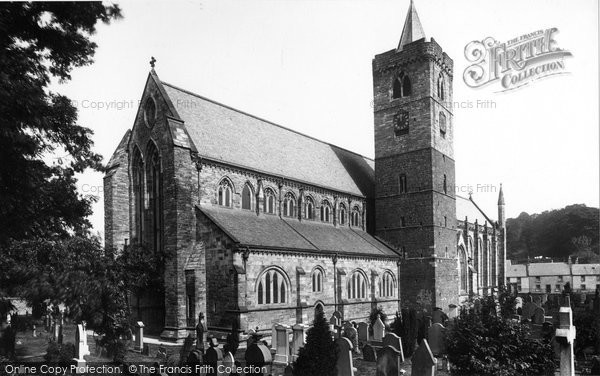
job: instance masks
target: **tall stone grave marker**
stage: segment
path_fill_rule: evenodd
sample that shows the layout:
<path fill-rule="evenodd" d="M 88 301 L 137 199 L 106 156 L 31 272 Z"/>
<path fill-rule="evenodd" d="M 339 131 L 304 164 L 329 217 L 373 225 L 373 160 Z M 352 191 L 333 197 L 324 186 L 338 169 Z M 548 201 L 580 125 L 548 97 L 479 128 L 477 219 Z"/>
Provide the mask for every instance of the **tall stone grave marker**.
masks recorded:
<path fill-rule="evenodd" d="M 561 307 L 559 313 L 559 326 L 556 330 L 555 335 L 557 341 L 560 347 L 560 376 L 575 376 L 574 357 L 574 353 L 573 349 L 576 336 L 576 329 L 572 323 L 572 311 L 570 307 Z"/>
<path fill-rule="evenodd" d="M 435 374 L 437 360 L 433 355 L 431 351 L 428 343 L 426 339 L 423 339 L 420 346 L 418 346 L 413 355 L 411 360 L 412 362 L 412 371 L 411 376 L 434 376 Z"/>
<path fill-rule="evenodd" d="M 354 376 L 354 372 L 357 370 L 353 367 L 352 348 L 352 343 L 347 338 L 343 337 L 336 340 L 337 348 L 336 375 L 339 376 Z"/>

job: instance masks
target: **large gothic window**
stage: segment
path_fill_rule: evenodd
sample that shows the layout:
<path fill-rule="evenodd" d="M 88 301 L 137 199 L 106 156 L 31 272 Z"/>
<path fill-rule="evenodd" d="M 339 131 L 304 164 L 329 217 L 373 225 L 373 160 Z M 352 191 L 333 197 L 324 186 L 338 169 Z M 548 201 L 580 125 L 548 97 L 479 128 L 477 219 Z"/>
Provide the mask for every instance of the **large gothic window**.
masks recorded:
<path fill-rule="evenodd" d="M 252 202 L 253 194 L 251 186 L 247 183 L 244 187 L 242 191 L 242 209 L 248 210 L 252 210 Z"/>
<path fill-rule="evenodd" d="M 135 237 L 138 242 L 142 243 L 143 230 L 145 195 L 145 171 L 143 159 L 140 150 L 136 147 L 135 147 L 132 160 L 132 170 L 133 182 L 134 202 L 135 224 Z"/>
<path fill-rule="evenodd" d="M 324 274 L 321 268 L 317 267 L 318 268 L 315 268 L 312 274 L 312 292 L 322 292 L 323 288 L 323 278 Z"/>
<path fill-rule="evenodd" d="M 282 272 L 274 268 L 270 268 L 262 273 L 258 279 L 257 292 L 257 302 L 259 305 L 266 304 L 278 304 L 288 302 L 287 294 L 289 290 L 287 284 L 287 280 Z"/>
<path fill-rule="evenodd" d="M 346 221 L 346 208 L 344 204 L 342 202 L 339 206 L 339 221 L 340 225 L 345 225 Z"/>
<path fill-rule="evenodd" d="M 283 215 L 289 217 L 294 217 L 295 215 L 296 200 L 294 195 L 290 192 L 288 192 L 285 196 L 283 202 Z"/>
<path fill-rule="evenodd" d="M 392 95 L 393 99 L 395 99 L 410 96 L 411 94 L 411 83 L 409 77 L 403 72 L 402 72 L 395 77 L 393 84 L 393 91 Z"/>
<path fill-rule="evenodd" d="M 162 190 L 161 167 L 160 157 L 157 149 L 154 143 L 150 142 L 147 150 L 148 162 L 147 170 L 148 180 L 148 191 L 149 207 L 150 211 L 149 215 L 151 232 L 151 243 L 154 251 L 157 251 L 161 249 L 162 239 Z"/>
<path fill-rule="evenodd" d="M 347 284 L 347 293 L 348 299 L 362 299 L 366 298 L 367 294 L 367 289 L 368 289 L 366 277 L 362 272 L 357 270 L 357 271 L 353 272 L 348 279 Z"/>
<path fill-rule="evenodd" d="M 323 200 L 321 204 L 320 212 L 321 216 L 321 221 L 324 222 L 330 222 L 332 213 L 331 206 L 327 200 Z"/>
<path fill-rule="evenodd" d="M 460 292 L 465 295 L 468 291 L 468 265 L 466 253 L 463 247 L 461 245 L 458 250 L 459 264 Z"/>
<path fill-rule="evenodd" d="M 264 212 L 268 214 L 274 214 L 275 212 L 275 195 L 272 189 L 268 188 L 266 190 L 265 188 L 264 203 Z"/>
<path fill-rule="evenodd" d="M 393 297 L 395 294 L 395 286 L 393 274 L 389 271 L 385 271 L 382 277 L 379 282 L 379 293 L 380 297 Z"/>
<path fill-rule="evenodd" d="M 220 183 L 218 189 L 218 204 L 222 206 L 228 207 L 232 207 L 232 200 L 233 188 L 231 184 L 228 179 L 223 179 Z"/>
<path fill-rule="evenodd" d="M 309 196 L 306 196 L 305 201 L 305 213 L 304 217 L 309 220 L 313 220 L 315 215 L 314 210 L 314 203 L 313 199 Z"/>

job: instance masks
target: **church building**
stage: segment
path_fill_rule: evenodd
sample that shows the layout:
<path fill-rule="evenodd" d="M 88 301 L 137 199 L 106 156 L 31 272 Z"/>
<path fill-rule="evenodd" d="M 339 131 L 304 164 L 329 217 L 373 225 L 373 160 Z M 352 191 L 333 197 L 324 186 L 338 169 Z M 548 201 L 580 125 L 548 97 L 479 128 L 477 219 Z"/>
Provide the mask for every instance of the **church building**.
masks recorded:
<path fill-rule="evenodd" d="M 196 324 L 199 312 L 205 316 L 209 331 L 226 331 L 235 323 L 242 331 L 257 328 L 267 332 L 275 324 L 310 323 L 316 310 L 323 310 L 328 318 L 337 310 L 344 320 L 365 320 L 373 308 L 381 307 L 389 316 L 407 306 L 430 312 L 436 306 L 450 314 L 470 295 L 491 294 L 505 278 L 505 233 L 504 200 L 500 189 L 497 220 L 489 218 L 471 199 L 455 195 L 454 124 L 452 108 L 453 62 L 433 38 L 426 38 L 412 0 L 398 46 L 373 58 L 375 160 L 214 101 L 161 80 L 152 66 L 133 126 L 122 139 L 109 162 L 104 180 L 106 248 L 119 252 L 127 246 L 142 245 L 146 251 L 164 253 L 164 297 L 146 293 L 132 300 L 133 315 L 165 339 L 182 340 Z"/>

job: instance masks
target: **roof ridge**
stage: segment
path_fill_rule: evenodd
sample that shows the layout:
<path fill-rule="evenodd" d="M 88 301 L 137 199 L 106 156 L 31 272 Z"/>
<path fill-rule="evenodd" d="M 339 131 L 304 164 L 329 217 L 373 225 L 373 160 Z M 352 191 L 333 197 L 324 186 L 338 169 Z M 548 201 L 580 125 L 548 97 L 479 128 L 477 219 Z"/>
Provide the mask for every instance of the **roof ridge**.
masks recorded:
<path fill-rule="evenodd" d="M 295 130 L 276 123 L 271 121 L 249 113 L 230 106 L 214 100 L 180 87 L 161 80 L 160 81 L 161 83 L 174 89 L 210 102 L 228 109 L 232 110 L 236 112 L 253 118 L 267 123 L 278 127 L 285 130 L 330 146 L 330 147 L 334 147 L 374 162 L 374 159 L 351 150 L 342 147 L 319 139 L 315 137 Z"/>

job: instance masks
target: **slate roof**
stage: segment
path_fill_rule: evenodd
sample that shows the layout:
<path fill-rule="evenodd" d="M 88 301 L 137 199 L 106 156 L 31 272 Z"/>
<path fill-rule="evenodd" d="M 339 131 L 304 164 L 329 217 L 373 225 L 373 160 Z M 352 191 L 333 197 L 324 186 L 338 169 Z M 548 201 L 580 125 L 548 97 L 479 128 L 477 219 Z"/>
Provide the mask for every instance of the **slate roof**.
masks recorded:
<path fill-rule="evenodd" d="M 600 275 L 600 264 L 573 264 L 572 267 L 572 274 L 575 275 Z"/>
<path fill-rule="evenodd" d="M 568 275 L 570 274 L 569 265 L 566 263 L 557 262 L 559 263 L 529 263 L 529 276 L 549 276 Z"/>
<path fill-rule="evenodd" d="M 277 176 L 363 197 L 372 196 L 374 192 L 374 160 L 302 134 L 213 101 L 169 84 L 162 82 L 164 89 L 178 115 L 185 123 L 185 127 L 198 152 L 199 156 Z"/>
<path fill-rule="evenodd" d="M 506 276 L 509 277 L 526 277 L 527 275 L 526 265 L 524 264 L 513 264 L 515 265 L 508 264 L 506 270 Z"/>
<path fill-rule="evenodd" d="M 466 216 L 469 223 L 473 223 L 477 220 L 478 224 L 483 226 L 486 221 L 488 222 L 488 226 L 491 226 L 493 220 L 484 213 L 471 199 L 456 195 L 456 216 L 459 221 L 464 221 Z"/>
<path fill-rule="evenodd" d="M 199 205 L 199 210 L 237 243 L 258 248 L 272 248 L 319 252 L 328 252 L 346 254 L 395 257 L 399 255 L 386 245 L 364 231 L 345 227 L 335 227 L 331 224 L 309 221 L 300 221 L 293 219 L 282 218 L 278 216 L 265 214 L 258 216 L 250 211 L 238 210 L 210 205 Z"/>

